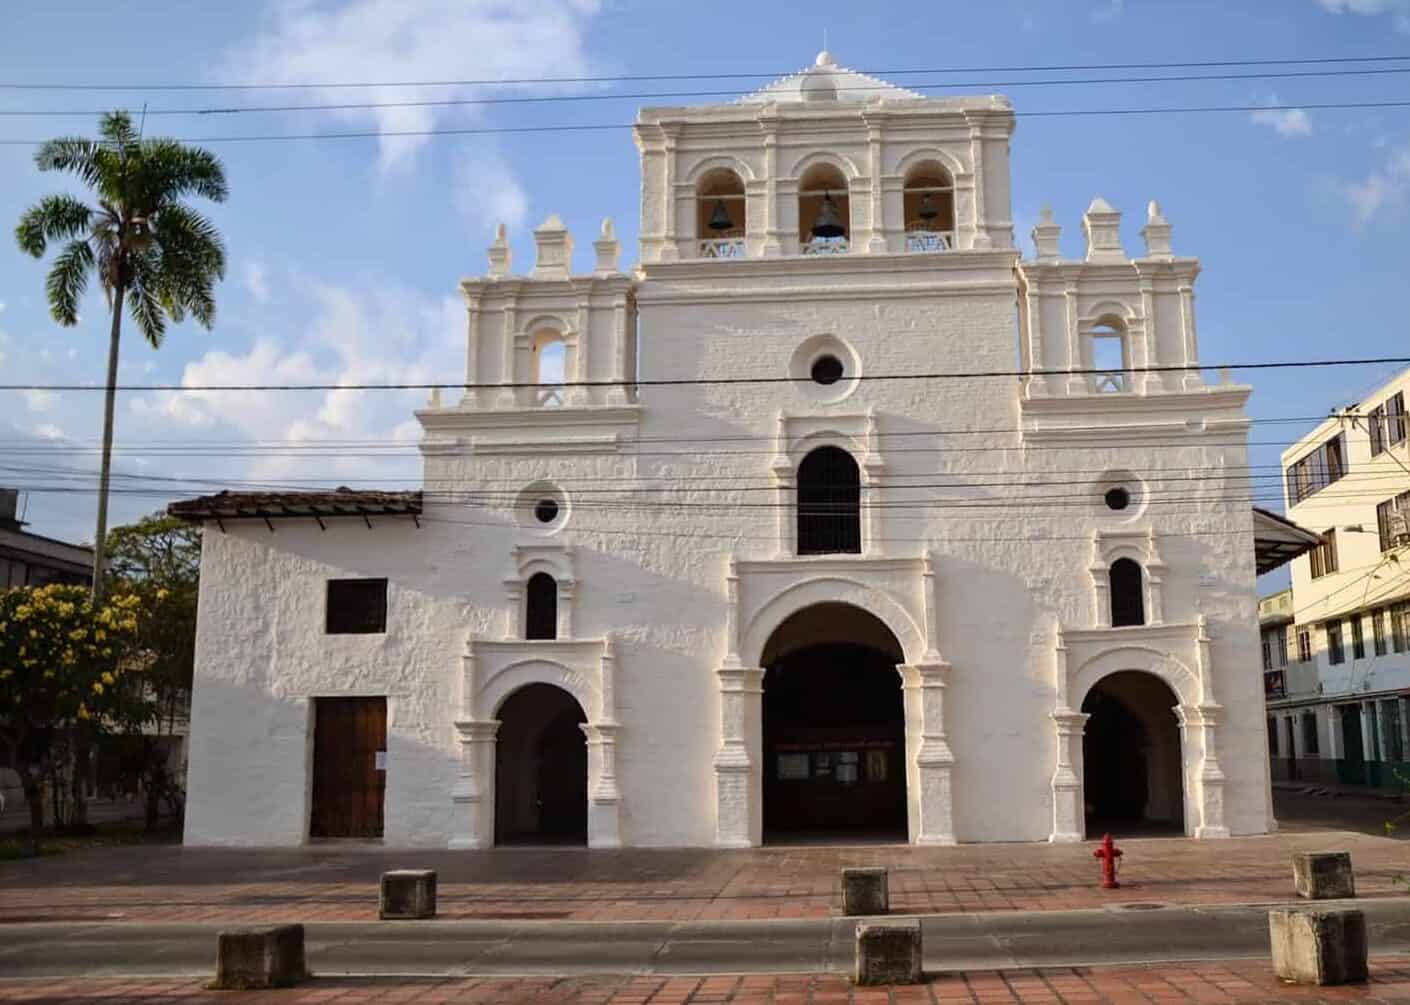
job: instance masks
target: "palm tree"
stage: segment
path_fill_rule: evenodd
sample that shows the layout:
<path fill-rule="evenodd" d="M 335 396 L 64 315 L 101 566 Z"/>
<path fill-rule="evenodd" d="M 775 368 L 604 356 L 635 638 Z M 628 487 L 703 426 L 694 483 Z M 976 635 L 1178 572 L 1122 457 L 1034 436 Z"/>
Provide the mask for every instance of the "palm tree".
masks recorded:
<path fill-rule="evenodd" d="M 41 171 L 58 170 L 74 175 L 95 194 L 97 209 L 68 194 L 47 196 L 24 213 L 15 231 L 20 249 L 39 259 L 51 242 L 64 242 L 47 276 L 46 291 L 52 316 L 64 327 L 77 324 L 80 301 L 92 274 L 96 273 L 111 311 L 111 322 L 92 590 L 95 601 L 102 592 L 114 409 L 122 317 L 125 304 L 143 336 L 155 348 L 161 346 L 168 320 L 181 323 L 188 314 L 209 330 L 215 315 L 214 284 L 225 275 L 225 248 L 215 225 L 181 201 L 192 194 L 221 203 L 228 193 L 222 165 L 212 153 L 170 139 L 143 139 L 125 111 L 102 116 L 99 140 L 71 137 L 50 140 L 39 147 L 34 160 Z"/>

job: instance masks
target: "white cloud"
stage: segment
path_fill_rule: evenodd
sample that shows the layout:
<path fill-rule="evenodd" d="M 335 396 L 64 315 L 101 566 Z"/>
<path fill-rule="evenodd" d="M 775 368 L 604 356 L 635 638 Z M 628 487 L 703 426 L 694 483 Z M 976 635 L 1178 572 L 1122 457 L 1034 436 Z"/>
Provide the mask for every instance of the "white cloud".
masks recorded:
<path fill-rule="evenodd" d="M 76 360 L 79 355 L 79 350 L 76 348 L 69 348 L 66 352 L 67 358 L 71 361 Z"/>
<path fill-rule="evenodd" d="M 1397 31 L 1410 34 L 1410 0 L 1319 0 L 1320 5 L 1325 9 L 1336 14 L 1348 13 L 1371 16 L 1390 15 Z"/>
<path fill-rule="evenodd" d="M 58 402 L 58 395 L 51 391 L 40 388 L 28 388 L 22 392 L 29 410 L 35 412 L 45 412 L 51 410 Z"/>
<path fill-rule="evenodd" d="M 1269 126 L 1279 135 L 1286 138 L 1310 135 L 1313 130 L 1310 118 L 1302 108 L 1269 108 L 1252 112 L 1249 119 L 1255 124 Z M 1266 103 L 1276 106 L 1281 104 L 1276 94 L 1272 94 Z"/>
<path fill-rule="evenodd" d="M 33 433 L 44 439 L 54 441 L 63 440 L 67 438 L 63 430 L 59 427 L 51 423 L 44 423 L 33 426 Z"/>
<path fill-rule="evenodd" d="M 1090 19 L 1093 23 L 1106 23 L 1116 20 L 1124 11 L 1124 0 L 1108 0 L 1105 4 L 1091 12 Z"/>
<path fill-rule="evenodd" d="M 1363 181 L 1343 183 L 1341 190 L 1352 209 L 1355 224 L 1359 227 L 1364 225 L 1383 210 L 1402 204 L 1410 193 L 1410 142 L 1393 151 L 1381 167 L 1371 172 Z"/>
<path fill-rule="evenodd" d="M 455 197 L 457 208 L 473 230 L 490 232 L 501 221 L 514 230 L 524 222 L 528 207 L 527 196 L 516 180 L 507 162 L 498 153 L 471 149 L 461 156 L 456 171 Z"/>
<path fill-rule="evenodd" d="M 244 265 L 243 275 L 245 288 L 255 302 L 259 304 L 265 304 L 269 302 L 271 294 L 269 288 L 266 267 L 260 262 L 251 260 Z"/>
<path fill-rule="evenodd" d="M 335 5 L 304 2 L 271 2 L 266 26 L 256 39 L 229 52 L 222 68 L 223 79 L 235 81 L 272 80 L 300 83 L 363 81 L 381 82 L 474 79 L 497 80 L 591 75 L 591 65 L 582 48 L 585 25 L 598 11 L 597 0 L 541 0 L 532 4 L 507 4 L 500 0 L 349 0 Z M 382 168 L 405 166 L 428 137 L 386 135 L 429 130 L 449 120 L 460 122 L 482 119 L 486 106 L 429 106 L 344 110 L 333 113 L 347 122 L 372 123 L 379 132 Z M 306 95 L 336 102 L 415 102 L 523 93 L 523 85 L 490 87 L 315 89 Z M 535 94 L 555 92 L 537 85 Z"/>

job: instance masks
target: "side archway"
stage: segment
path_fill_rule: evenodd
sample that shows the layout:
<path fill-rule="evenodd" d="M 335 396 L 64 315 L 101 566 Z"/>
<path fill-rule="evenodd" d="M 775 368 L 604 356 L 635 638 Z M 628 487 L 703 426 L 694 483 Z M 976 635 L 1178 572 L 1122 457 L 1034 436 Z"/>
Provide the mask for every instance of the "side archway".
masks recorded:
<path fill-rule="evenodd" d="M 1086 831 L 1089 836 L 1100 834 L 1184 833 L 1187 805 L 1183 745 L 1176 710 L 1179 698 L 1166 682 L 1154 675 L 1140 670 L 1121 670 L 1101 678 L 1085 693 L 1080 710 L 1087 718 L 1083 734 L 1083 805 Z"/>
<path fill-rule="evenodd" d="M 495 844 L 586 844 L 588 829 L 587 776 L 588 764 L 586 737 L 582 728 L 587 718 L 579 702 L 566 691 L 547 683 L 530 683 L 514 691 L 499 705 L 495 766 Z"/>

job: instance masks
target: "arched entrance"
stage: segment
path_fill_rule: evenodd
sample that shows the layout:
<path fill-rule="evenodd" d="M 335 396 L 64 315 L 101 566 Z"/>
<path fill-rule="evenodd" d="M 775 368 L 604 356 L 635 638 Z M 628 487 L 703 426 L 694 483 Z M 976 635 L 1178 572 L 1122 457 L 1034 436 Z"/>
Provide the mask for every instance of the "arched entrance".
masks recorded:
<path fill-rule="evenodd" d="M 902 648 L 894 634 L 874 615 L 845 603 L 820 603 L 793 614 L 776 629 L 764 649 L 762 664 L 765 669 L 762 706 L 763 760 L 763 836 L 765 842 L 831 837 L 906 841 L 907 819 L 904 710 L 898 664 L 904 662 Z"/>
<path fill-rule="evenodd" d="M 1119 671 L 1100 679 L 1087 694 L 1080 709 L 1089 716 L 1083 735 L 1083 786 L 1087 835 L 1184 832 L 1183 761 L 1179 725 L 1174 709 L 1179 699 L 1159 677 L 1142 671 Z"/>
<path fill-rule="evenodd" d="M 524 686 L 509 696 L 500 707 L 496 749 L 495 809 L 495 844 L 585 844 L 587 836 L 587 742 L 580 726 L 587 720 L 577 701 L 565 691 L 553 685 L 537 683 Z"/>

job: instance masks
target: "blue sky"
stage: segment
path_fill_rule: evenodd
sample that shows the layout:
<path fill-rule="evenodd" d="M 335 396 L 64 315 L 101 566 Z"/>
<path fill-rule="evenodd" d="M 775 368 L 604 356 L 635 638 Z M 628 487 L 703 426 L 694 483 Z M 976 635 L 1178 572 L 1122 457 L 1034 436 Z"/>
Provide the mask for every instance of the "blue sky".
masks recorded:
<path fill-rule="evenodd" d="M 840 64 L 866 70 L 1410 54 L 1410 0 L 1161 0 L 992 0 L 987 4 L 811 3 L 804 19 L 793 4 L 546 1 L 529 4 L 385 0 L 220 4 L 173 0 L 91 3 L 12 4 L 0 46 L 0 78 L 9 83 L 129 84 L 461 79 L 632 74 L 791 72 L 810 63 L 826 32 Z M 1137 250 L 1146 201 L 1156 197 L 1173 225 L 1176 252 L 1201 256 L 1199 331 L 1204 362 L 1406 353 L 1410 342 L 1397 302 L 1410 267 L 1405 239 L 1410 178 L 1410 109 L 1023 119 L 1025 110 L 1198 105 L 1410 100 L 1410 74 L 1149 84 L 992 87 L 998 83 L 1063 75 L 989 72 L 893 77 L 900 84 L 964 80 L 1009 93 L 1021 117 L 1014 139 L 1014 214 L 1024 241 L 1043 203 L 1054 206 L 1067 254 L 1080 254 L 1080 212 L 1097 193 L 1124 211 L 1127 250 Z M 556 211 L 577 236 L 577 266 L 585 270 L 601 218 L 614 217 L 627 262 L 634 260 L 639 191 L 637 154 L 627 131 L 210 144 L 226 162 L 232 199 L 211 213 L 227 235 L 231 260 L 214 332 L 178 326 L 158 353 L 128 332 L 120 375 L 127 382 L 461 380 L 465 329 L 455 281 L 483 270 L 494 221 L 507 221 L 520 268 L 532 263 L 531 227 Z M 296 439 L 413 440 L 420 393 L 340 392 L 291 395 L 125 394 L 118 403 L 118 470 L 128 475 L 297 482 L 416 477 L 415 452 L 369 459 L 350 449 L 317 459 L 262 449 L 234 458 L 210 444 Z M 728 99 L 676 98 L 440 109 L 165 116 L 168 109 L 486 95 L 488 89 L 230 92 L 0 91 L 0 110 L 44 112 L 149 106 L 147 132 L 178 137 L 571 123 L 629 123 L 637 106 Z M 78 328 L 58 329 L 41 296 L 46 267 L 0 239 L 0 374 L 5 382 L 101 382 L 108 324 L 101 296 L 92 293 Z M 0 484 L 57 485 L 61 476 L 37 468 L 93 468 L 93 457 L 66 448 L 93 445 L 100 433 L 100 393 L 0 393 Z M 1255 417 L 1312 416 L 1351 401 L 1386 377 L 1386 368 L 1249 373 Z M 35 172 L 27 146 L 0 146 L 0 216 L 8 231 L 25 207 L 65 182 Z M 27 501 L 32 530 L 76 540 L 91 536 L 91 494 L 34 494 Z M 761 81 L 679 81 L 500 89 L 496 94 L 622 94 L 696 90 L 747 91 Z M 94 117 L 0 117 L 0 138 L 25 139 L 92 130 Z M 1255 426 L 1255 463 L 1270 463 L 1308 424 Z M 164 500 L 118 494 L 112 515 L 119 523 L 158 507 Z M 48 443 L 52 454 L 15 452 Z"/>

